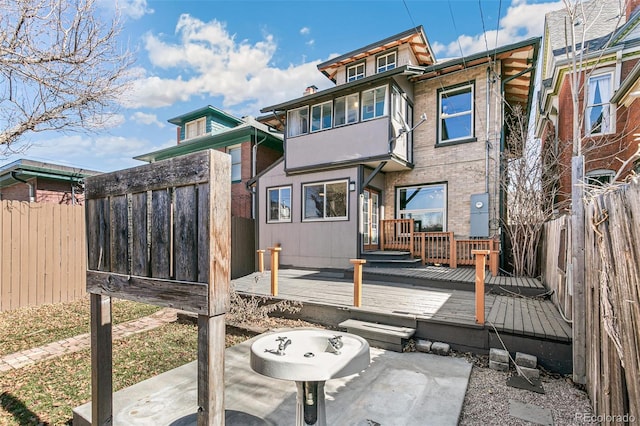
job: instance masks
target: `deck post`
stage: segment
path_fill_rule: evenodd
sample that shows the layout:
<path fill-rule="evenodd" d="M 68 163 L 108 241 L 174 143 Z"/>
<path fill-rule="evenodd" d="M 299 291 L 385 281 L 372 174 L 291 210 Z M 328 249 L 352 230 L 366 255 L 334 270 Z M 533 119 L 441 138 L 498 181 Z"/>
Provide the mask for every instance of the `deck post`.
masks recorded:
<path fill-rule="evenodd" d="M 268 247 L 271 252 L 271 296 L 278 296 L 278 279 L 279 257 L 279 252 L 283 249 L 280 247 Z"/>
<path fill-rule="evenodd" d="M 421 236 L 421 255 L 420 253 L 421 258 L 421 262 L 423 266 L 426 264 L 426 233 L 422 233 Z"/>
<path fill-rule="evenodd" d="M 492 275 L 494 277 L 498 276 L 498 263 L 499 258 L 498 253 L 500 253 L 496 250 L 492 249 L 490 250 L 489 261 L 489 268 Z"/>
<path fill-rule="evenodd" d="M 353 279 L 354 277 L 354 307 L 361 307 L 362 297 L 362 265 L 367 261 L 364 259 L 350 259 L 350 261 L 354 266 Z"/>
<path fill-rule="evenodd" d="M 456 241 L 453 233 L 449 233 L 450 253 L 450 267 L 453 268 L 457 268 L 457 252 Z"/>
<path fill-rule="evenodd" d="M 113 417 L 112 352 L 112 309 L 110 297 L 97 294 L 90 294 L 91 314 L 91 381 L 92 405 L 91 424 L 96 425 L 112 425 Z"/>
<path fill-rule="evenodd" d="M 475 276 L 475 300 L 476 308 L 475 319 L 477 324 L 484 324 L 485 320 L 485 311 L 484 307 L 485 303 L 484 287 L 485 273 L 485 264 L 486 256 L 490 254 L 490 250 L 472 250 L 472 253 L 475 257 L 475 267 L 476 271 Z"/>
<path fill-rule="evenodd" d="M 259 264 L 258 271 L 261 273 L 265 272 L 264 271 L 264 256 L 265 250 L 263 249 L 259 249 L 261 250 L 257 250 L 258 256 L 258 266 Z"/>

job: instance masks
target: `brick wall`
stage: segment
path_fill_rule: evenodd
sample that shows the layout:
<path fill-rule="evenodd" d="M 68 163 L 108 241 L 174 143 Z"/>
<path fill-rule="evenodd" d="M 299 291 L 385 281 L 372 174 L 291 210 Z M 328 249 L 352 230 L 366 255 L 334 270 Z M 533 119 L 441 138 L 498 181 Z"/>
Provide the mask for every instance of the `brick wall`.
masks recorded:
<path fill-rule="evenodd" d="M 414 131 L 414 147 L 413 151 L 415 168 L 411 171 L 391 173 L 386 174 L 384 198 L 386 219 L 394 218 L 396 202 L 396 187 L 400 186 L 439 183 L 447 183 L 447 230 L 455 233 L 457 237 L 464 238 L 470 234 L 470 198 L 472 194 L 485 193 L 486 115 L 486 67 L 483 66 L 428 81 L 416 83 L 414 91 L 414 112 L 416 116 L 426 112 L 428 120 Z M 437 90 L 468 81 L 475 81 L 474 95 L 475 99 L 474 121 L 476 141 L 455 145 L 436 147 L 438 110 Z M 492 148 L 489 164 L 490 186 L 489 184 L 491 219 L 498 218 L 497 203 L 498 197 L 497 174 L 500 126 L 492 125 L 490 129 L 490 139 Z M 491 104 L 491 119 L 493 124 L 497 115 L 497 99 L 492 95 Z M 492 225 L 497 225 L 497 221 L 491 221 Z M 490 233 L 496 232 L 492 227 Z"/>
<path fill-rule="evenodd" d="M 70 182 L 63 182 L 40 178 L 35 178 L 28 181 L 35 185 L 35 201 L 41 203 L 68 204 L 73 204 L 72 199 L 72 191 Z M 3 201 L 4 200 L 29 201 L 29 188 L 27 184 L 19 182 L 13 185 L 0 189 Z M 84 194 L 75 193 L 76 204 L 82 204 L 84 200 Z"/>

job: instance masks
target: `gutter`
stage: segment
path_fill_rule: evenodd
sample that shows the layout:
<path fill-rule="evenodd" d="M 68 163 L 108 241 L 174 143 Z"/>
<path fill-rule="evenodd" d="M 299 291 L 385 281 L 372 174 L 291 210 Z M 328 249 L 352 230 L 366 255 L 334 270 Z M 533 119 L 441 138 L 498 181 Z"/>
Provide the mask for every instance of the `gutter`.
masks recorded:
<path fill-rule="evenodd" d="M 17 181 L 26 184 L 29 188 L 29 202 L 35 202 L 35 189 L 33 184 L 32 183 L 18 177 L 16 171 L 11 171 L 11 177 Z"/>

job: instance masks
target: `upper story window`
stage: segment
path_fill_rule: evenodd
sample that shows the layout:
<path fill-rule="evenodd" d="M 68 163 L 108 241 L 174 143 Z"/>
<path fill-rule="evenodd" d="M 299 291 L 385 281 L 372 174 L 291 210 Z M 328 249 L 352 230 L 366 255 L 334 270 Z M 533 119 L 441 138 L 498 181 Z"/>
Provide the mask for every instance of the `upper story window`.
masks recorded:
<path fill-rule="evenodd" d="M 438 97 L 439 109 L 438 107 L 439 123 L 439 138 L 438 143 L 444 143 L 469 139 L 474 137 L 474 119 L 473 115 L 474 105 L 474 95 L 473 85 L 469 84 L 464 86 L 439 91 Z"/>
<path fill-rule="evenodd" d="M 352 123 L 356 123 L 359 119 L 359 93 L 353 94 L 335 99 L 334 110 L 334 118 L 335 126 L 339 126 Z"/>
<path fill-rule="evenodd" d="M 332 128 L 333 109 L 333 105 L 332 100 L 324 103 L 312 106 L 311 111 L 311 132 Z"/>
<path fill-rule="evenodd" d="M 188 122 L 185 125 L 185 139 L 189 139 L 197 137 L 205 134 L 206 130 L 206 118 L 204 117 L 199 119 Z"/>
<path fill-rule="evenodd" d="M 268 216 L 267 221 L 271 223 L 278 222 L 291 222 L 291 189 L 290 185 L 285 187 L 270 188 L 267 190 L 268 198 Z"/>
<path fill-rule="evenodd" d="M 347 215 L 348 195 L 348 180 L 337 181 L 318 183 L 305 184 L 302 188 L 303 192 L 303 221 L 334 220 L 344 220 L 348 219 Z"/>
<path fill-rule="evenodd" d="M 390 70 L 396 68 L 396 52 L 390 52 L 392 53 L 385 54 L 377 57 L 376 60 L 377 73 L 379 73 Z"/>
<path fill-rule="evenodd" d="M 385 86 L 380 87 L 362 92 L 362 120 L 366 120 L 382 116 L 387 113 L 387 103 L 386 101 L 387 87 Z"/>
<path fill-rule="evenodd" d="M 612 130 L 610 100 L 612 93 L 612 89 L 613 73 L 608 73 L 589 77 L 587 89 L 587 102 L 585 122 L 586 124 L 586 134 L 591 135 L 610 133 Z"/>
<path fill-rule="evenodd" d="M 231 157 L 231 182 L 238 182 L 242 180 L 241 171 L 241 148 L 240 144 L 235 146 L 227 148 L 227 152 Z"/>
<path fill-rule="evenodd" d="M 347 68 L 347 82 L 351 82 L 360 79 L 364 78 L 365 74 L 365 63 L 363 62 L 358 64 L 351 66 Z"/>
<path fill-rule="evenodd" d="M 308 116 L 309 112 L 307 106 L 304 107 L 288 111 L 287 116 L 287 136 L 292 137 L 297 136 L 308 133 Z"/>

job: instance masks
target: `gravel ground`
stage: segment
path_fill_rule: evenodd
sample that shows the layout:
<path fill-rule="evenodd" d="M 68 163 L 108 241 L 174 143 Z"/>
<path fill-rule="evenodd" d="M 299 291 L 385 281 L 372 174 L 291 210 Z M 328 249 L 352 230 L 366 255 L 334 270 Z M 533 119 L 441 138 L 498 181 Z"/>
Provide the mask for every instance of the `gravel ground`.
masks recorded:
<path fill-rule="evenodd" d="M 509 401 L 513 400 L 551 410 L 554 424 L 560 426 L 590 424 L 585 421 L 585 415 L 589 419 L 593 414 L 590 401 L 586 393 L 574 385 L 572 381 L 568 378 L 557 375 L 543 373 L 540 378 L 546 394 L 510 387 L 506 385 L 507 378 L 516 373 L 513 369 L 509 372 L 501 372 L 489 369 L 486 357 L 473 357 L 474 364 L 470 378 L 460 419 L 459 425 L 532 425 L 537 424 L 514 417 L 509 414 Z"/>

